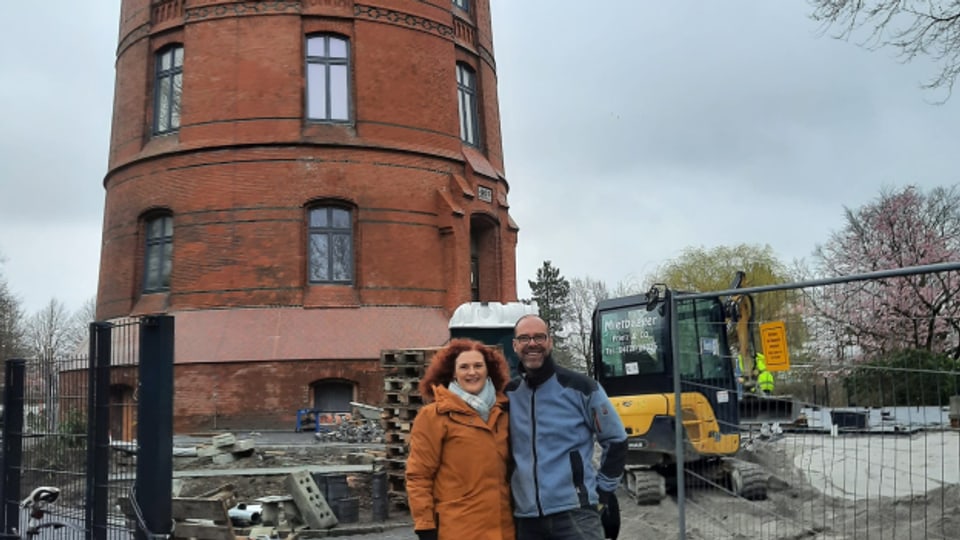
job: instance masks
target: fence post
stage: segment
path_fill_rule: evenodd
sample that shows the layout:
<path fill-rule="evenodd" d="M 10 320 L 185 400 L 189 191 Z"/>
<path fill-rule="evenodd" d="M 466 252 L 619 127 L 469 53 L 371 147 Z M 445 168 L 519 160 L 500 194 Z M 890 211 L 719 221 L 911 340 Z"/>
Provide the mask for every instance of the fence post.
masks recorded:
<path fill-rule="evenodd" d="M 5 362 L 5 383 L 3 421 L 3 452 L 2 475 L 0 490 L 0 538 L 16 538 L 19 536 L 9 532 L 13 529 L 19 530 L 20 477 L 22 462 L 23 409 L 25 374 L 25 359 L 10 359 Z"/>
<path fill-rule="evenodd" d="M 156 535 L 171 533 L 172 505 L 171 501 L 173 466 L 173 410 L 174 316 L 150 316 L 141 321 L 140 336 L 138 423 L 137 427 L 138 449 L 136 476 L 135 503 L 142 513 L 143 522 L 137 527 L 135 539 L 146 540 L 148 533 Z"/>
<path fill-rule="evenodd" d="M 112 335 L 113 325 L 103 322 L 95 322 L 90 324 L 88 395 L 87 465 L 86 484 L 86 498 L 85 515 L 87 540 L 105 540 L 107 535 L 107 526 L 109 466 L 109 396 Z"/>
<path fill-rule="evenodd" d="M 678 303 L 675 293 L 668 291 L 667 298 L 671 341 L 670 345 L 673 362 L 671 367 L 673 372 L 673 387 L 675 403 L 675 442 L 675 448 L 678 519 L 678 540 L 686 540 L 685 497 L 685 473 L 684 440 L 685 428 L 683 424 L 681 375 L 679 366 L 680 350 L 679 344 Z"/>

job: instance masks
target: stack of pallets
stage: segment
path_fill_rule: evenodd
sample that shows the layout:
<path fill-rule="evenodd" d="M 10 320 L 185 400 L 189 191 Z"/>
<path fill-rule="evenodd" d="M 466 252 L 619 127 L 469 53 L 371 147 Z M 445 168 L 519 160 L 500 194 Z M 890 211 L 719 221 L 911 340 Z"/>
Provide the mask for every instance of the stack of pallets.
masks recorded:
<path fill-rule="evenodd" d="M 419 382 L 437 348 L 387 350 L 381 351 L 381 364 L 384 375 L 384 399 L 381 419 L 386 447 L 388 494 L 391 501 L 395 504 L 407 507 L 407 500 L 404 480 L 406 460 L 408 456 L 410 431 L 417 412 L 423 404 L 423 399 L 418 389 Z"/>

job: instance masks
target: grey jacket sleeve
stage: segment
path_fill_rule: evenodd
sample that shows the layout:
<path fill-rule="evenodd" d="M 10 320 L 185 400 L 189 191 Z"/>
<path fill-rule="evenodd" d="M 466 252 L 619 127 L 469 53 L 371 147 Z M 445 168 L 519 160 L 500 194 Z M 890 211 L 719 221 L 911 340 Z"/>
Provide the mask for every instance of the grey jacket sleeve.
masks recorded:
<path fill-rule="evenodd" d="M 602 448 L 602 454 L 600 466 L 598 473 L 598 489 L 609 492 L 616 491 L 624 471 L 627 447 L 625 428 L 620 418 L 602 387 L 597 384 L 597 389 L 590 396 L 588 402 L 588 409 L 597 438 L 598 442 Z"/>

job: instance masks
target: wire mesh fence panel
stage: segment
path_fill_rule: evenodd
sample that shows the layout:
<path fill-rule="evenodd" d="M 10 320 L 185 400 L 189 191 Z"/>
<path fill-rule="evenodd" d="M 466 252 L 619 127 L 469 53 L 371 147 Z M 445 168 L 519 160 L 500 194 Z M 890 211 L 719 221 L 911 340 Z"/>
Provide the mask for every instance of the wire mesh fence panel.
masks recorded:
<path fill-rule="evenodd" d="M 113 539 L 131 538 L 136 525 L 127 515 L 128 502 L 136 480 L 137 454 L 137 440 L 140 339 L 141 319 L 130 318 L 113 322 L 109 328 L 110 343 L 109 380 L 107 400 L 99 399 L 100 407 L 106 404 L 107 410 L 100 416 L 108 418 L 106 495 L 108 515 L 106 537 Z"/>
<path fill-rule="evenodd" d="M 703 300 L 698 296 L 678 298 L 676 346 L 682 390 L 683 480 L 672 487 L 687 538 L 850 539 L 960 539 L 960 333 L 960 273 L 956 271 L 918 268 L 871 277 L 750 290 L 746 324 L 738 325 L 725 310 L 726 346 L 716 347 L 700 320 L 684 317 L 684 305 Z M 704 371 L 718 353 L 734 373 L 734 380 L 707 377 Z M 731 418 L 721 413 L 727 399 L 737 403 L 737 414 L 726 430 L 720 428 Z M 720 444 L 727 431 L 738 434 L 734 448 Z M 705 404 L 699 404 L 693 395 L 702 394 Z"/>
<path fill-rule="evenodd" d="M 88 392 L 86 370 L 88 363 L 85 355 L 69 358 L 27 358 L 24 364 L 23 391 L 23 427 L 21 437 L 20 493 L 15 495 L 25 498 L 38 488 L 48 486 L 59 489 L 59 496 L 45 519 L 70 523 L 80 529 L 64 528 L 62 533 L 79 538 L 83 536 L 83 512 L 87 499 L 86 495 Z M 29 516 L 24 510 L 20 518 L 20 530 L 27 528 Z M 83 376 L 71 376 L 78 373 Z"/>
<path fill-rule="evenodd" d="M 55 500 L 45 506 L 43 519 L 31 521 L 29 509 L 22 509 L 16 528 L 21 532 L 33 525 L 61 523 L 62 527 L 42 528 L 40 537 L 82 538 L 88 535 L 92 525 L 94 538 L 131 538 L 131 526 L 121 509 L 122 500 L 128 496 L 136 478 L 136 441 L 139 320 L 132 319 L 109 324 L 91 325 L 89 341 L 78 348 L 89 350 L 66 357 L 29 358 L 22 361 L 22 376 L 5 382 L 7 392 L 22 397 L 14 407 L 23 411 L 22 428 L 10 435 L 10 443 L 18 442 L 17 467 L 5 462 L 6 473 L 16 477 L 15 489 L 4 490 L 4 503 L 15 505 L 42 486 L 56 490 Z M 10 385 L 19 385 L 14 392 Z"/>

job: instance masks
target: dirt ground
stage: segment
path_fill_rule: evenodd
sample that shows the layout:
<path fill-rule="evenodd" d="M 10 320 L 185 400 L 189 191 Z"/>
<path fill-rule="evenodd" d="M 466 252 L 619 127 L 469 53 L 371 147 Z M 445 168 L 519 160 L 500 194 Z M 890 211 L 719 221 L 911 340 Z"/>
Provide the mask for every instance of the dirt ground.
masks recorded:
<path fill-rule="evenodd" d="M 953 484 L 933 488 L 924 494 L 901 497 L 869 497 L 865 500 L 852 500 L 827 496 L 809 483 L 803 471 L 794 466 L 793 446 L 764 443 L 742 452 L 740 457 L 763 466 L 772 476 L 767 500 L 746 501 L 732 497 L 716 487 L 686 486 L 685 522 L 688 538 L 694 540 L 734 540 L 764 538 L 783 540 L 863 540 L 911 538 L 960 539 L 960 486 Z M 366 454 L 372 459 L 380 454 L 375 444 L 362 449 L 319 443 L 311 445 L 259 448 L 252 455 L 227 465 L 214 465 L 209 458 L 175 458 L 176 471 L 255 468 L 342 464 Z M 620 495 L 623 524 L 621 538 L 677 538 L 680 510 L 675 498 L 669 496 L 656 506 L 636 506 L 621 487 Z M 243 476 L 226 474 L 222 476 L 182 479 L 181 496 L 194 496 L 228 484 L 233 485 L 238 500 L 251 502 L 258 497 L 286 494 L 283 484 L 284 476 Z M 405 508 L 391 504 L 387 529 L 365 533 L 360 529 L 352 537 L 358 540 L 412 540 L 416 538 L 409 525 L 409 517 Z M 370 475 L 350 474 L 347 478 L 351 493 L 360 500 L 359 524 L 372 524 Z"/>

